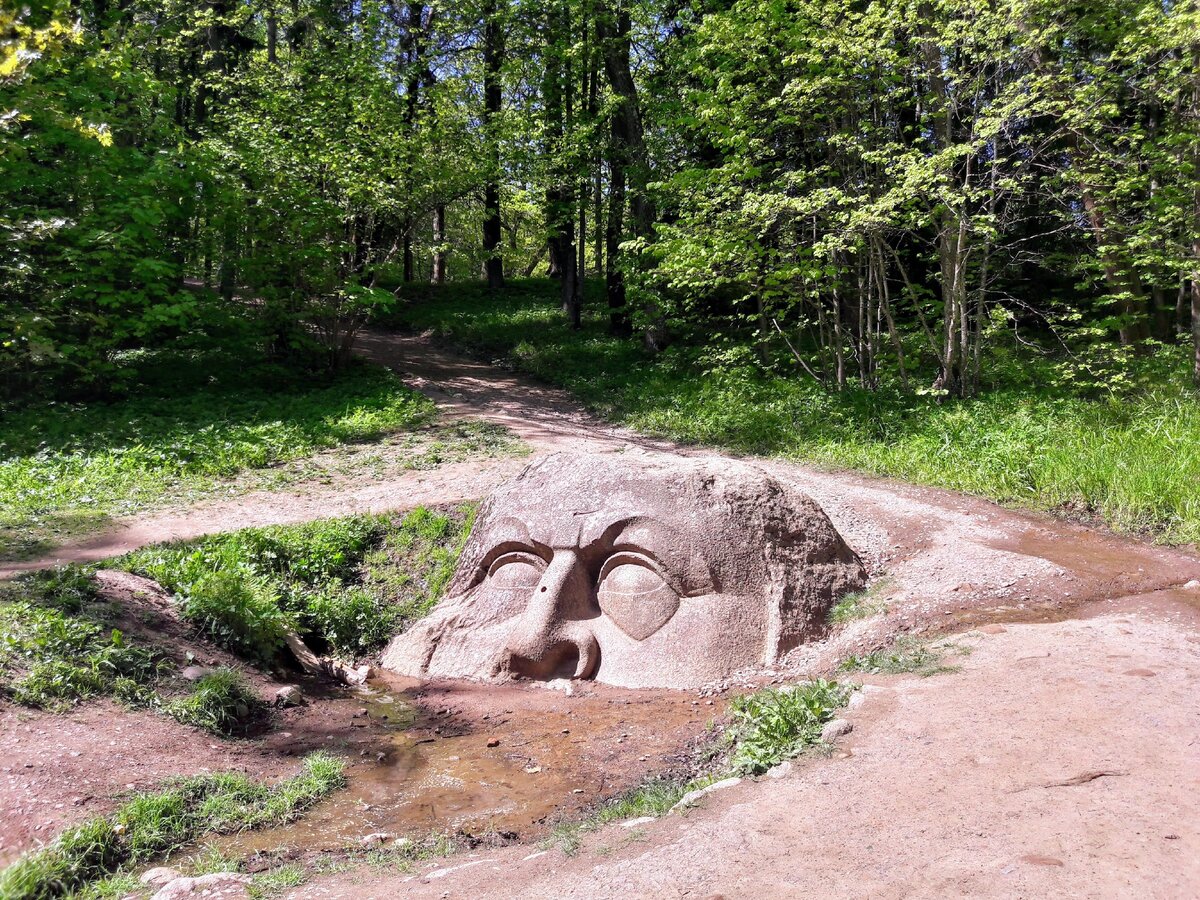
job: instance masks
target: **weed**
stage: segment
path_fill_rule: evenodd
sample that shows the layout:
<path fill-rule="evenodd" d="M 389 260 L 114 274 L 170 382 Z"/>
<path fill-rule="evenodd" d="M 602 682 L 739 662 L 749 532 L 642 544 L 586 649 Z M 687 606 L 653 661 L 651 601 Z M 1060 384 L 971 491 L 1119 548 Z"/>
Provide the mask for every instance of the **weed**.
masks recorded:
<path fill-rule="evenodd" d="M 888 647 L 861 656 L 852 654 L 840 665 L 841 671 L 874 674 L 900 674 L 911 673 L 927 676 L 957 671 L 956 667 L 942 665 L 945 652 L 952 649 L 962 650 L 947 644 L 937 645 L 908 636 L 900 636 Z"/>
<path fill-rule="evenodd" d="M 135 551 L 112 564 L 154 578 L 177 595 L 182 613 L 212 639 L 252 660 L 269 661 L 282 643 L 284 628 L 295 627 L 315 648 L 355 657 L 375 650 L 409 622 L 423 616 L 436 603 L 449 580 L 473 520 L 473 507 L 467 506 L 446 513 L 418 507 L 401 517 L 361 516 L 324 520 L 299 525 L 249 529 Z"/>
<path fill-rule="evenodd" d="M 829 610 L 828 617 L 829 624 L 845 624 L 849 622 L 881 614 L 887 611 L 886 603 L 880 595 L 885 588 L 883 583 L 873 584 L 866 590 L 845 595 Z"/>
<path fill-rule="evenodd" d="M 758 775 L 820 741 L 822 727 L 848 699 L 855 687 L 818 679 L 810 682 L 788 687 L 764 689 L 735 699 L 729 707 L 733 720 L 726 735 L 733 746 L 730 764 L 732 772 L 737 775 Z"/>
<path fill-rule="evenodd" d="M 255 875 L 249 887 L 249 893 L 252 900 L 265 900 L 280 895 L 290 888 L 302 885 L 307 879 L 307 873 L 304 867 L 298 864 L 287 864 Z"/>
<path fill-rule="evenodd" d="M 539 845 L 542 849 L 559 848 L 566 856 L 573 856 L 578 850 L 585 835 L 604 825 L 639 817 L 664 815 L 690 790 L 698 786 L 698 782 L 665 776 L 660 776 L 651 779 L 639 786 L 605 803 L 581 821 L 559 823 L 552 827 L 550 834 Z"/>
<path fill-rule="evenodd" d="M 83 699 L 110 694 L 134 703 L 142 699 L 143 685 L 157 677 L 162 666 L 153 652 L 127 644 L 121 631 L 110 629 L 65 610 L 82 611 L 86 599 L 92 596 L 73 573 L 25 580 L 5 588 L 8 596 L 24 596 L 26 584 L 33 587 L 27 592 L 36 602 L 24 600 L 0 602 L 0 685 L 19 704 L 55 710 L 63 709 Z M 61 598 L 52 592 L 59 583 L 67 587 Z"/>
<path fill-rule="evenodd" d="M 279 605 L 278 593 L 268 580 L 242 572 L 227 570 L 217 570 L 201 576 L 189 584 L 179 596 L 181 614 L 196 626 L 204 636 L 218 645 L 248 658 L 269 664 L 283 644 L 290 622 Z"/>
<path fill-rule="evenodd" d="M 212 733 L 227 736 L 244 733 L 266 715 L 266 705 L 258 698 L 240 673 L 227 668 L 219 668 L 195 682 L 187 696 L 170 702 L 165 707 L 168 714 L 183 724 L 201 728 Z"/>
<path fill-rule="evenodd" d="M 0 873 L 0 896 L 10 900 L 46 900 L 88 890 L 93 885 L 188 843 L 209 832 L 226 832 L 289 821 L 322 797 L 344 785 L 343 762 L 319 752 L 306 758 L 301 774 L 272 788 L 231 773 L 187 778 L 159 793 L 138 795 L 108 818 L 96 818 L 67 830 L 48 846 L 24 856 Z"/>

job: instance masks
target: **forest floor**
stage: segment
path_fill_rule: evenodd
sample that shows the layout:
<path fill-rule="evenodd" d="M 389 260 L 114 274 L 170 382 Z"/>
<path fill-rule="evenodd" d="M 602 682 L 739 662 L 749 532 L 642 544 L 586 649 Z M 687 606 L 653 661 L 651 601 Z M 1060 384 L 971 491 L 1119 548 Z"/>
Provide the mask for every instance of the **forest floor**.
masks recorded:
<path fill-rule="evenodd" d="M 903 633 L 936 640 L 953 667 L 936 677 L 869 675 L 863 702 L 848 713 L 854 729 L 828 758 L 799 760 L 784 777 L 743 784 L 709 797 L 700 809 L 629 828 L 601 828 L 570 851 L 492 844 L 400 873 L 362 865 L 311 877 L 290 894 L 297 897 L 474 896 L 918 896 L 971 895 L 1194 896 L 1200 889 L 1200 721 L 1193 699 L 1200 682 L 1200 557 L 946 491 L 773 460 L 755 461 L 817 499 L 873 574 L 872 614 L 851 622 L 791 658 L 773 677 L 835 671 L 840 660 L 879 648 Z M 274 775 L 287 770 L 290 741 L 392 740 L 384 733 L 350 732 L 360 698 L 342 697 L 286 715 L 275 736 L 242 748 L 213 740 L 186 753 L 186 732 L 142 714 L 110 717 L 100 702 L 65 717 L 5 708 L 0 757 L 4 809 L 38 808 L 30 831 L 8 835 L 19 846 L 82 816 L 75 799 L 101 807 L 123 785 L 201 766 L 235 766 Z M 496 712 L 514 720 L 500 746 L 538 742 L 520 775 L 546 773 L 548 787 L 533 786 L 561 817 L 671 764 L 716 711 L 699 694 L 652 699 L 637 692 L 465 691 L 434 687 L 432 696 L 414 699 L 429 740 L 493 732 Z M 384 472 L 364 483 L 352 472 L 122 521 L 119 527 L 18 568 L 110 557 L 148 542 L 244 527 L 477 498 L 521 468 L 526 459 L 503 457 L 415 471 Z M 539 455 L 555 451 L 707 455 L 715 451 L 673 445 L 599 422 L 564 393 L 440 348 L 424 337 L 375 331 L 362 341 L 363 355 L 392 368 L 439 405 L 445 422 L 465 417 L 505 427 Z M 442 780 L 469 782 L 480 757 L 452 749 L 440 760 L 460 766 Z M 350 775 L 357 810 L 375 806 Z M 358 816 L 359 830 L 395 824 Z M 52 775 L 75 766 L 79 783 Z M 359 779 L 377 792 L 396 784 Z M 452 805 L 453 790 L 428 802 Z M 435 723 L 445 708 L 453 727 Z M 37 757 L 54 744 L 57 757 Z"/>

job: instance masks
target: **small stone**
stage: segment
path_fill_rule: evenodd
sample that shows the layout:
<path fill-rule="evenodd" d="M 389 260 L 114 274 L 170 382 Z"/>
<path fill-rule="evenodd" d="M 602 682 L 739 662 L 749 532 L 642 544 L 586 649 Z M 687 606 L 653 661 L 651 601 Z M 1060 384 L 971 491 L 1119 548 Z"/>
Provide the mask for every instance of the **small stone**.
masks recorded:
<path fill-rule="evenodd" d="M 364 848 L 377 847 L 387 842 L 395 839 L 396 835 L 386 832 L 375 832 L 362 837 L 359 842 Z"/>
<path fill-rule="evenodd" d="M 792 761 L 788 760 L 773 767 L 766 773 L 768 777 L 775 779 L 781 778 L 790 774 L 794 767 Z"/>
<path fill-rule="evenodd" d="M 213 673 L 215 669 L 201 666 L 189 665 L 180 671 L 180 677 L 189 681 L 197 681 Z"/>
<path fill-rule="evenodd" d="M 825 743 L 831 743 L 839 737 L 849 733 L 853 730 L 853 724 L 847 720 L 843 719 L 833 719 L 825 724 L 821 733 L 821 740 Z"/>
<path fill-rule="evenodd" d="M 274 705 L 278 708 L 290 708 L 303 706 L 307 705 L 307 701 L 299 687 L 294 685 L 286 685 L 275 692 Z"/>
<path fill-rule="evenodd" d="M 655 821 L 655 817 L 651 816 L 644 816 L 621 821 L 620 826 L 624 828 L 632 828 L 641 826 Z"/>
<path fill-rule="evenodd" d="M 989 635 L 994 635 L 1004 633 L 1008 630 L 1003 625 L 996 623 L 983 625 L 977 629 L 982 633 Z"/>
<path fill-rule="evenodd" d="M 497 738 L 493 738 L 488 741 L 486 745 L 489 748 L 494 748 L 500 746 L 500 740 Z"/>
<path fill-rule="evenodd" d="M 740 777 L 730 777 L 714 783 L 706 787 L 693 790 L 686 794 L 671 808 L 670 812 L 675 812 L 693 805 L 708 794 L 734 786 L 742 782 Z"/>
<path fill-rule="evenodd" d="M 251 881 L 250 876 L 239 873 L 227 872 L 217 872 L 193 878 L 181 877 L 169 882 L 153 895 L 153 900 L 183 900 L 202 897 L 206 900 L 246 900 L 250 897 L 248 886 Z"/>
<path fill-rule="evenodd" d="M 413 840 L 406 837 L 400 837 L 392 842 L 392 847 L 398 849 L 404 849 L 413 846 Z"/>
<path fill-rule="evenodd" d="M 530 765 L 525 767 L 524 772 L 527 774 L 536 774 L 542 772 L 542 767 L 535 765 Z"/>
<path fill-rule="evenodd" d="M 141 883 L 156 889 L 164 887 L 169 883 L 181 877 L 181 873 L 174 869 L 167 867 L 155 867 L 146 871 L 139 879 Z"/>
<path fill-rule="evenodd" d="M 1200 580 L 1193 579 L 1185 583 L 1183 587 L 1188 590 L 1196 590 L 1200 589 Z"/>

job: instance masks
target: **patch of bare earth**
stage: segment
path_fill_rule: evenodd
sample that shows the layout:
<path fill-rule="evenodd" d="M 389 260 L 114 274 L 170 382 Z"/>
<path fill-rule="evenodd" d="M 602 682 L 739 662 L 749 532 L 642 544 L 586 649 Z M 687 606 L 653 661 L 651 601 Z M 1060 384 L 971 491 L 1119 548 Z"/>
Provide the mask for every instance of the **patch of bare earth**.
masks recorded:
<path fill-rule="evenodd" d="M 1163 615 L 1164 610 L 972 632 L 956 640 L 972 649 L 957 674 L 877 679 L 847 716 L 854 726 L 829 758 L 799 761 L 783 777 L 743 783 L 707 797 L 699 808 L 632 829 L 614 825 L 591 836 L 575 857 L 516 848 L 471 852 L 390 878 L 356 871 L 317 879 L 288 893 L 291 898 L 479 897 L 1093 897 L 1191 897 L 1200 893 L 1200 720 L 1194 700 L 1200 681 L 1200 643 L 1189 607 Z"/>

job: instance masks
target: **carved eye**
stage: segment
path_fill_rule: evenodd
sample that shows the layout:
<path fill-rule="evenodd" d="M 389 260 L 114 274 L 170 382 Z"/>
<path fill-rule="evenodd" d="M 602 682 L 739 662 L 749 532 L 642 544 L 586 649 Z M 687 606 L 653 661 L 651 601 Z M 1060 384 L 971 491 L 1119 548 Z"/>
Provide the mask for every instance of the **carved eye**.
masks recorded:
<path fill-rule="evenodd" d="M 540 582 L 545 565 L 540 559 L 526 553 L 515 552 L 502 555 L 489 568 L 487 579 L 490 588 L 505 590 L 533 590 Z"/>
<path fill-rule="evenodd" d="M 625 633 L 636 640 L 643 640 L 657 631 L 675 614 L 680 602 L 678 594 L 656 570 L 642 557 L 632 554 L 618 554 L 607 561 L 601 571 L 597 596 L 602 611 Z"/>

